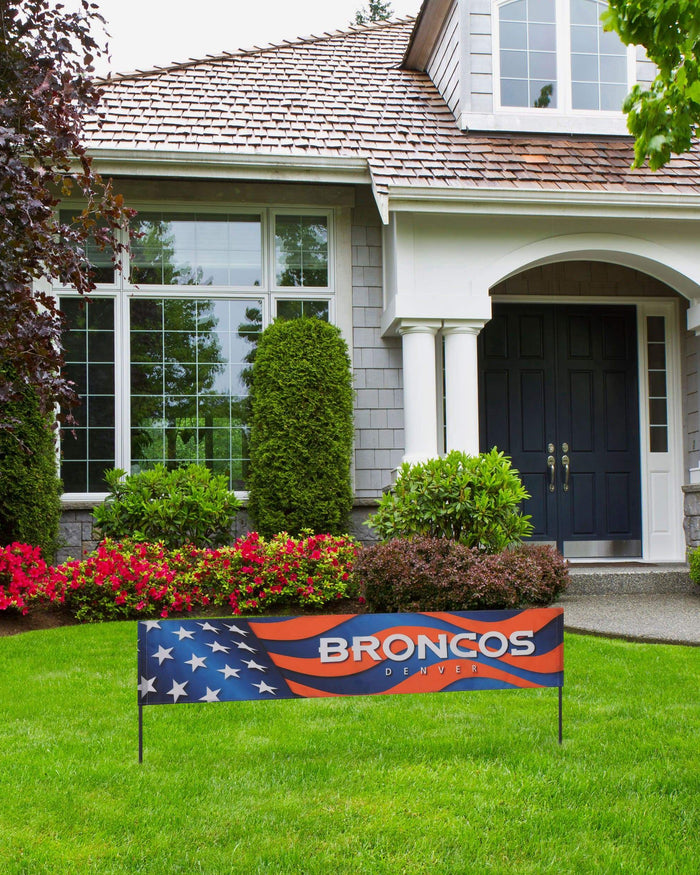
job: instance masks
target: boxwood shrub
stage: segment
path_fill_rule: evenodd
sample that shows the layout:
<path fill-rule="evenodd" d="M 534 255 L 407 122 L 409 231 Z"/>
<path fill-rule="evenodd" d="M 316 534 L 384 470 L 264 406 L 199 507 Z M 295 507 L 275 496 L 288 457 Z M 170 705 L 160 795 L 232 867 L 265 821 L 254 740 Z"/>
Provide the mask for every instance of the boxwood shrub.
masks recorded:
<path fill-rule="evenodd" d="M 568 564 L 554 548 L 547 546 L 521 546 L 493 554 L 487 554 L 449 539 L 420 537 L 411 540 L 397 539 L 367 547 L 361 551 L 356 568 L 361 594 L 365 599 L 369 610 L 377 612 L 395 612 L 503 609 L 550 604 L 565 588 L 568 582 Z"/>
<path fill-rule="evenodd" d="M 193 544 L 200 547 L 218 546 L 230 542 L 233 522 L 241 503 L 229 489 L 227 479 L 222 475 L 213 475 L 206 466 L 196 464 L 170 469 L 158 463 L 151 469 L 129 476 L 119 469 L 108 470 L 104 476 L 110 490 L 107 499 L 93 511 L 94 522 L 103 537 L 115 540 L 159 541 L 169 548 L 175 548 L 183 544 Z"/>
<path fill-rule="evenodd" d="M 495 448 L 489 452 L 473 456 L 460 451 L 452 451 L 444 457 L 413 464 L 405 463 L 400 467 L 394 488 L 382 497 L 377 511 L 367 522 L 383 540 L 421 536 L 452 539 L 487 553 L 494 553 L 520 542 L 532 533 L 530 517 L 522 514 L 521 505 L 529 496 L 509 459 Z"/>

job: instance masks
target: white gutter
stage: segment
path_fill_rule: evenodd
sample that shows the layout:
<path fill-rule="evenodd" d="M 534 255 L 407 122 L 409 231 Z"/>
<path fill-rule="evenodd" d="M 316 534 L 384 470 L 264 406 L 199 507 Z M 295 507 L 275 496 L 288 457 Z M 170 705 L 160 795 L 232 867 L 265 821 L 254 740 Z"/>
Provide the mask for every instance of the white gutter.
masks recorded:
<path fill-rule="evenodd" d="M 474 188 L 446 188 L 399 186 L 388 186 L 389 210 L 399 212 L 439 212 L 496 215 L 515 215 L 600 216 L 603 212 L 606 216 L 625 217 L 700 220 L 700 194 L 668 194 L 655 192 L 601 191 L 592 192 L 532 189 Z"/>
<path fill-rule="evenodd" d="M 149 150 L 109 148 L 94 148 L 87 151 L 93 158 L 96 169 L 104 176 L 134 176 L 225 179 L 244 179 L 343 183 L 348 184 L 371 183 L 367 159 L 341 156 L 287 155 L 263 153 L 245 154 L 235 151 L 204 152 L 149 149 Z"/>

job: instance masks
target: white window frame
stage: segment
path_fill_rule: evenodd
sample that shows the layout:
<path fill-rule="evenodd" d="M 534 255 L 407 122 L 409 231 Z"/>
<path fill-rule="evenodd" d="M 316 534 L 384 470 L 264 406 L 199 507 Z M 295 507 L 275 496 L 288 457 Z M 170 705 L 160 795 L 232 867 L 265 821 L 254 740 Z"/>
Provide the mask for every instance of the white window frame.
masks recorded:
<path fill-rule="evenodd" d="M 270 210 L 269 232 L 270 236 L 269 255 L 269 264 L 270 290 L 280 297 L 307 297 L 306 291 L 310 293 L 308 297 L 312 297 L 314 293 L 321 293 L 330 294 L 335 292 L 335 268 L 334 243 L 335 239 L 333 218 L 333 213 L 326 209 L 300 208 L 289 207 L 291 208 L 275 208 Z M 327 216 L 328 240 L 328 284 L 324 286 L 279 286 L 276 282 L 275 235 L 276 220 L 277 216 L 287 216 L 289 215 L 312 216 Z M 300 295 L 298 290 L 304 290 L 304 294 Z"/>
<path fill-rule="evenodd" d="M 621 111 L 597 110 L 577 110 L 572 107 L 571 46 L 571 29 L 570 0 L 555 0 L 556 55 L 557 63 L 557 108 L 514 107 L 501 105 L 500 36 L 500 8 L 513 0 L 492 0 L 492 42 L 494 115 L 499 122 L 495 127 L 499 130 L 523 130 L 547 132 L 618 134 L 627 134 L 625 114 Z M 627 63 L 627 86 L 628 92 L 636 82 L 636 47 L 628 46 L 626 51 Z"/>
<path fill-rule="evenodd" d="M 207 300 L 262 300 L 262 329 L 272 322 L 278 300 L 290 299 L 321 300 L 329 303 L 329 322 L 338 325 L 335 282 L 336 275 L 335 226 L 335 212 L 334 208 L 289 205 L 283 207 L 181 202 L 139 202 L 132 205 L 139 212 L 249 215 L 259 215 L 261 219 L 262 281 L 260 286 L 228 286 L 157 284 L 134 284 L 130 282 L 129 249 L 122 252 L 121 271 L 115 270 L 115 284 L 99 284 L 89 299 L 110 299 L 114 300 L 115 410 L 115 467 L 129 471 L 131 467 L 130 322 L 130 302 L 134 299 L 200 298 Z M 278 287 L 274 285 L 275 267 L 274 223 L 276 215 L 313 215 L 326 217 L 328 224 L 328 262 L 329 284 L 324 287 Z M 79 502 L 98 504 L 106 498 L 106 492 L 64 492 L 61 499 L 64 504 Z M 55 282 L 50 289 L 55 299 L 69 297 L 82 298 L 73 288 Z M 120 231 L 116 238 L 125 245 L 128 241 L 127 231 Z M 83 206 L 66 202 L 59 208 L 67 210 Z M 244 499 L 248 493 L 236 491 L 237 496 Z"/>

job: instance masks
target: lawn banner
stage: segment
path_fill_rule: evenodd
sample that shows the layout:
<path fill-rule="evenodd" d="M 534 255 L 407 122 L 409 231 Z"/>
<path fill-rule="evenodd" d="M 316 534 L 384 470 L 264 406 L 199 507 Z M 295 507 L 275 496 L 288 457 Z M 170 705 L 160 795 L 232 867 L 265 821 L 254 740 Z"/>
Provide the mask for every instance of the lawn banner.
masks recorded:
<path fill-rule="evenodd" d="M 141 707 L 147 705 L 454 691 L 518 688 L 555 687 L 560 688 L 560 737 L 561 733 L 561 689 L 563 685 L 563 608 L 537 608 L 524 610 L 426 613 L 373 614 L 207 619 L 159 620 L 138 622 L 138 702 L 141 729 Z"/>

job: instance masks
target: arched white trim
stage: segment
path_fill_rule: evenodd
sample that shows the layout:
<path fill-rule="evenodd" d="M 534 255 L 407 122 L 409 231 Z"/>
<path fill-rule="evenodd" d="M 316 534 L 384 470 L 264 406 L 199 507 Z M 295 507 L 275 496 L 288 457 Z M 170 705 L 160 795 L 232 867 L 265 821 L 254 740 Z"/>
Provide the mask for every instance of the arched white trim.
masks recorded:
<path fill-rule="evenodd" d="M 488 289 L 515 275 L 531 268 L 566 260 L 606 261 L 641 271 L 663 282 L 691 301 L 700 298 L 700 262 L 689 260 L 675 252 L 650 240 L 620 235 L 587 233 L 572 235 L 550 236 L 514 249 L 490 265 L 483 278 Z"/>

